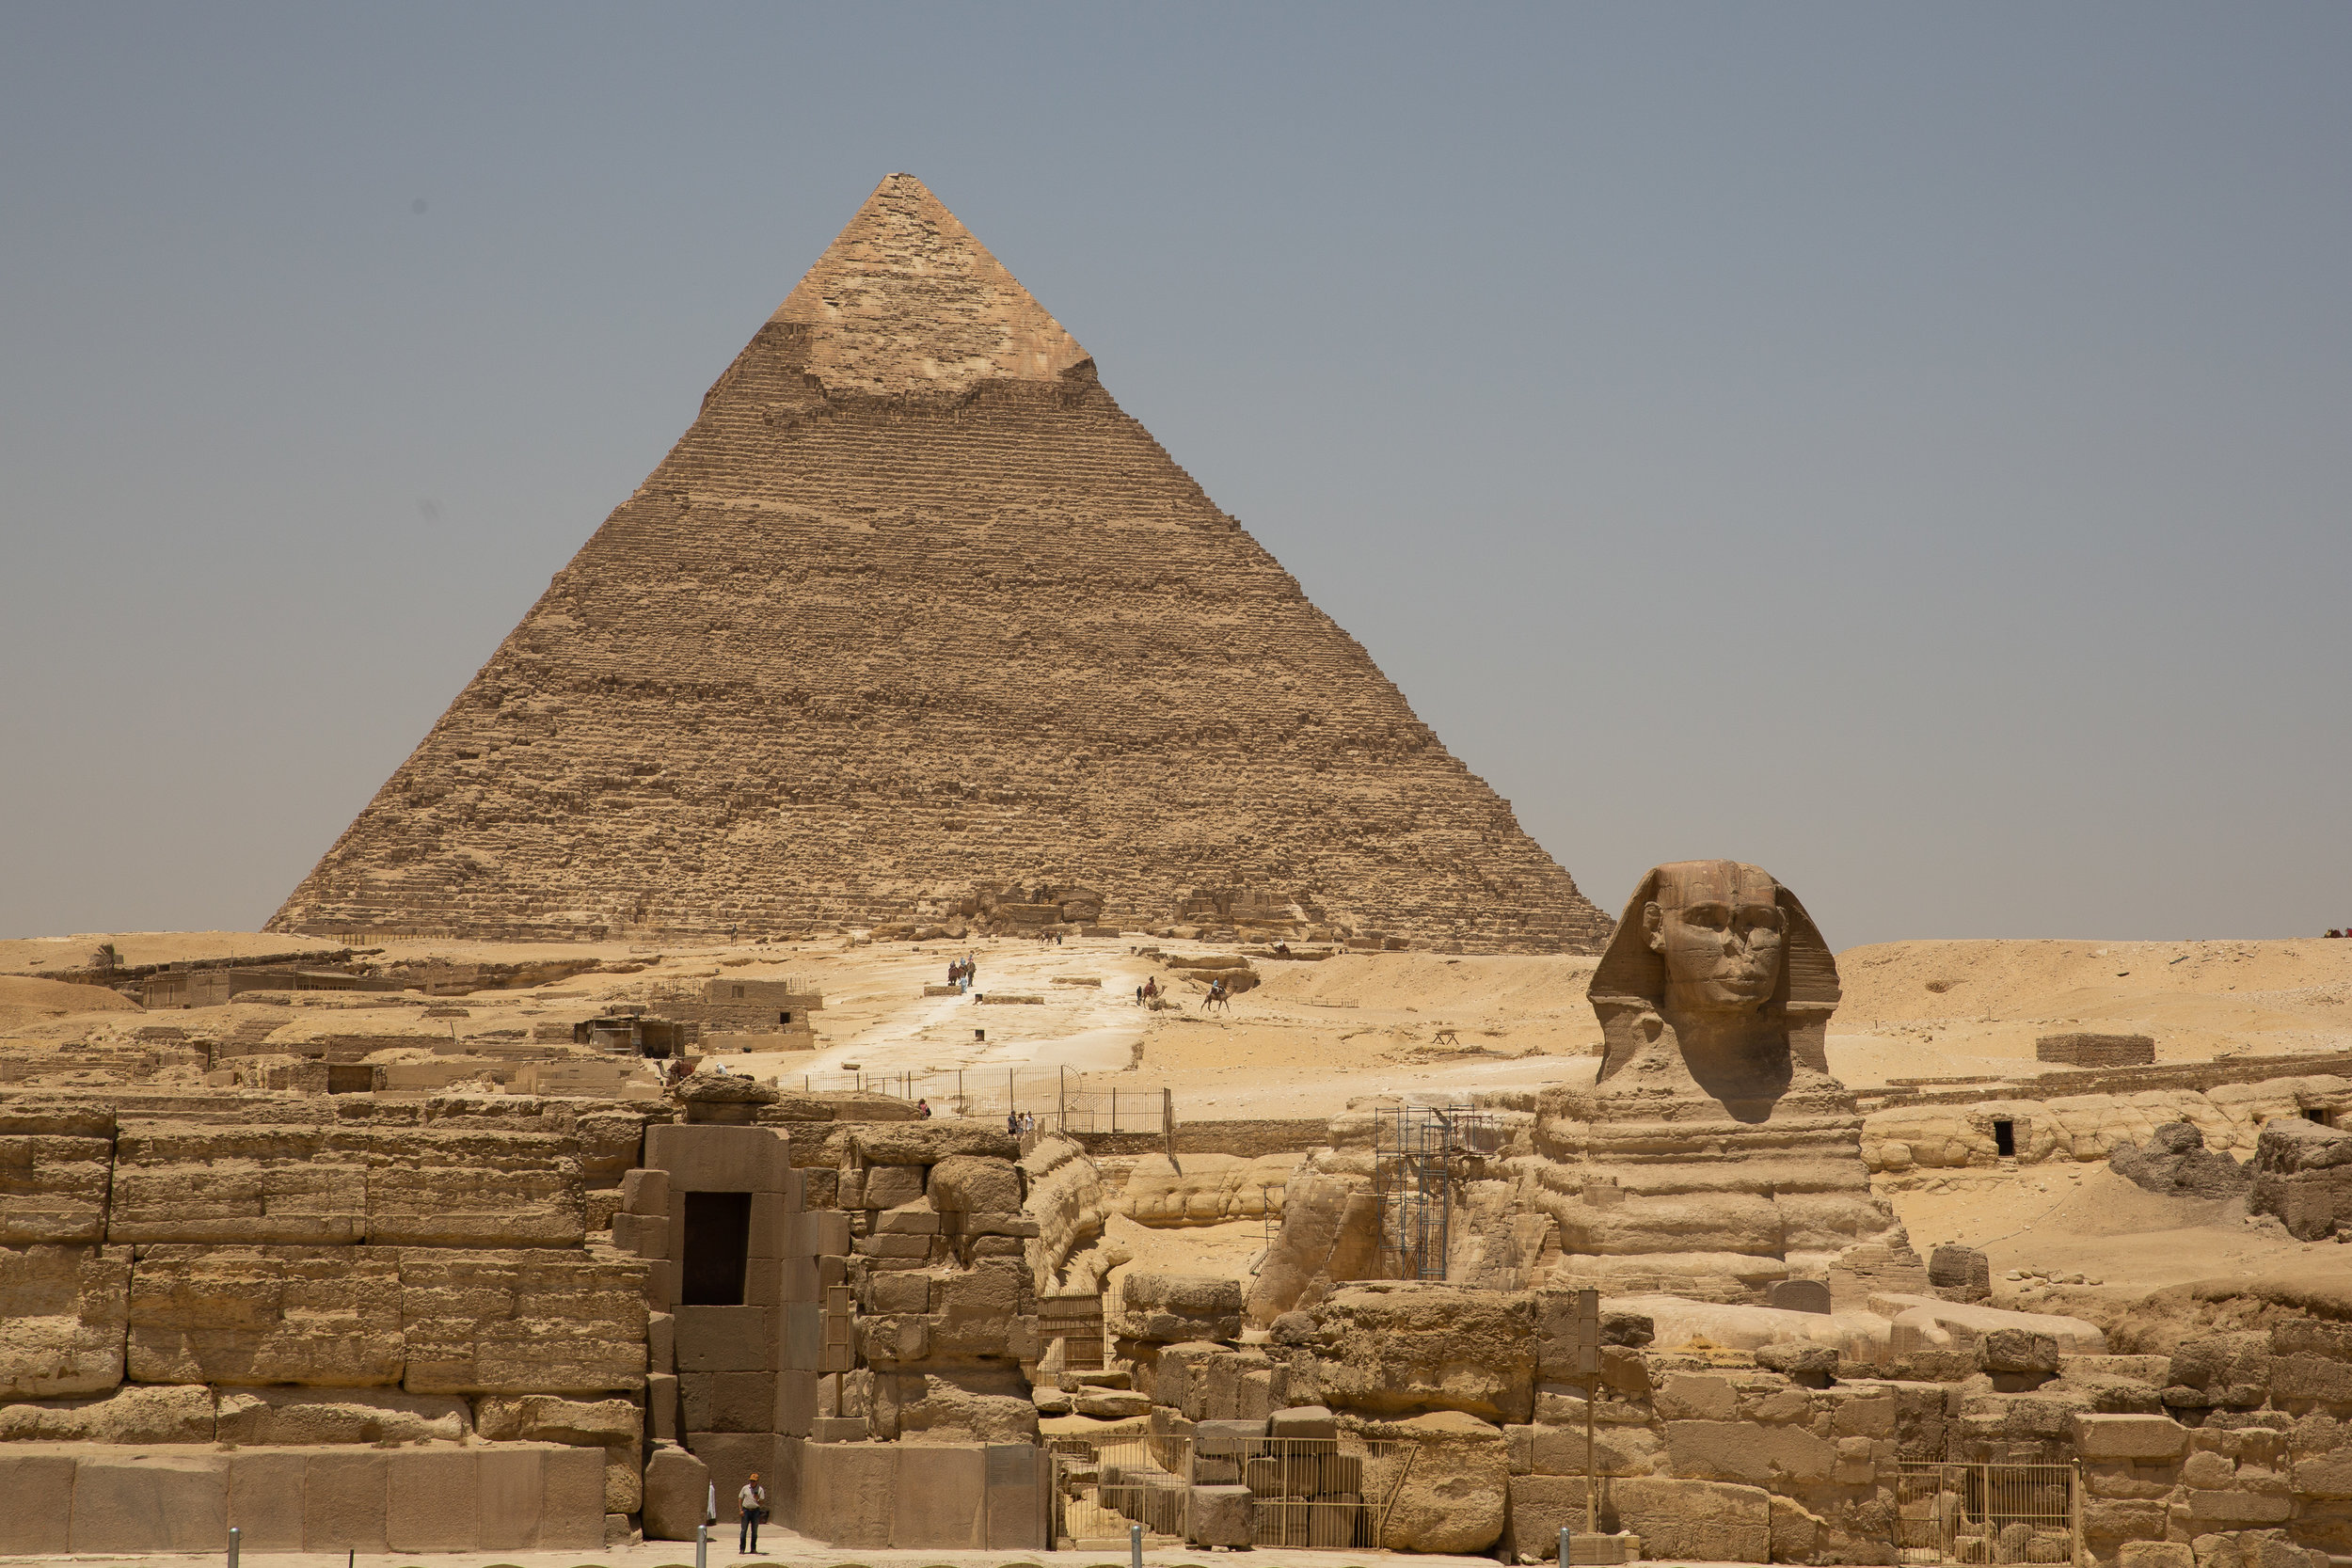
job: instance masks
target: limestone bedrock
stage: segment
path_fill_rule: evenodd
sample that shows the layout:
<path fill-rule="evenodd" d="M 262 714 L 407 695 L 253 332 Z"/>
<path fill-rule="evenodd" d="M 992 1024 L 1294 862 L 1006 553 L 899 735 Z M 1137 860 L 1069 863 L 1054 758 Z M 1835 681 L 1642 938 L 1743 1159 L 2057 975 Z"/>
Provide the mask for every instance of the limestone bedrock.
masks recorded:
<path fill-rule="evenodd" d="M 1889 1208 L 1870 1191 L 1854 1100 L 1827 1071 L 1824 1031 L 1840 995 L 1835 960 L 1797 896 L 1758 867 L 1726 860 L 1661 864 L 1642 879 L 1587 990 L 1603 1032 L 1603 1060 L 1593 1086 L 1549 1090 L 1538 1105 L 1536 1203 L 1561 1226 L 1561 1281 L 1750 1302 L 1779 1278 L 1823 1277 L 1852 1247 L 1869 1245 L 1872 1259 L 1909 1259 L 1908 1242 Z"/>

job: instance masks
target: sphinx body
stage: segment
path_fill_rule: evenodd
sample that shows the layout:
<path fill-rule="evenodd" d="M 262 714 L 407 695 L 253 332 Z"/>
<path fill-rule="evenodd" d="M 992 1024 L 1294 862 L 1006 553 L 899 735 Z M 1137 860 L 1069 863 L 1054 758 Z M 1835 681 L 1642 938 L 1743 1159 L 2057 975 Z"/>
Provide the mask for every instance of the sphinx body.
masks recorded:
<path fill-rule="evenodd" d="M 1778 1280 L 1877 1277 L 1916 1267 L 1900 1224 L 1869 1188 L 1854 1100 L 1828 1072 L 1824 1034 L 1839 995 L 1835 961 L 1799 900 L 1762 870 L 1740 863 L 1717 861 L 1661 864 L 1643 879 L 1588 989 L 1603 1031 L 1603 1057 L 1592 1087 L 1551 1089 L 1538 1103 L 1534 1202 L 1559 1225 L 1558 1284 L 1593 1284 L 1614 1293 L 1661 1291 L 1721 1301 L 1759 1301 Z"/>

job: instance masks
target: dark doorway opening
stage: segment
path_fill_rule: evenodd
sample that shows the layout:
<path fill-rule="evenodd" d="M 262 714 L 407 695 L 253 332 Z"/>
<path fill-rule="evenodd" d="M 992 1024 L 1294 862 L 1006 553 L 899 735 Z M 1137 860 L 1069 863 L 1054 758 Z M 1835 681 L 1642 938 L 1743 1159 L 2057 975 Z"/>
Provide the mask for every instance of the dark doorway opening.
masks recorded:
<path fill-rule="evenodd" d="M 700 1192 L 684 1194 L 684 1244 L 680 1276 L 680 1302 L 685 1305 L 743 1306 L 751 1212 L 750 1193 Z"/>
<path fill-rule="evenodd" d="M 2004 1158 L 2013 1158 L 2016 1152 L 2013 1122 L 2009 1120 L 1995 1120 L 1993 1125 L 1997 1155 Z"/>
<path fill-rule="evenodd" d="M 790 1010 L 781 1010 L 779 1016 L 780 1024 L 789 1025 L 793 1020 Z"/>
<path fill-rule="evenodd" d="M 2321 1108 L 2307 1108 L 2301 1113 L 2306 1119 L 2323 1125 L 2328 1125 L 2328 1112 Z"/>

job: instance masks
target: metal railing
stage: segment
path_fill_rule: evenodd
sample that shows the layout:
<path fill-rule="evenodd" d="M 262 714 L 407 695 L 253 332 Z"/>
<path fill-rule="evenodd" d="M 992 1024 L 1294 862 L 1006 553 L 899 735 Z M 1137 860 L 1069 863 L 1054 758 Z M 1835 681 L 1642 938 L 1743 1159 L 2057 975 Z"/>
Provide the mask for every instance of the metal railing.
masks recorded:
<path fill-rule="evenodd" d="M 977 1068 L 958 1069 L 887 1069 L 795 1073 L 787 1069 L 775 1075 L 778 1086 L 788 1091 L 868 1093 L 928 1102 L 935 1114 L 1002 1120 L 1009 1113 L 1034 1117 L 1040 1130 L 1077 1132 L 1165 1134 L 1173 1125 L 1173 1091 L 1165 1085 L 1090 1084 L 1083 1075 L 1056 1069 L 1026 1072 Z"/>
<path fill-rule="evenodd" d="M 1963 1564 L 2085 1563 L 2081 1521 L 2081 1482 L 2077 1464 L 1913 1463 L 1901 1464 L 1897 1474 L 1897 1561 L 1906 1564 Z"/>

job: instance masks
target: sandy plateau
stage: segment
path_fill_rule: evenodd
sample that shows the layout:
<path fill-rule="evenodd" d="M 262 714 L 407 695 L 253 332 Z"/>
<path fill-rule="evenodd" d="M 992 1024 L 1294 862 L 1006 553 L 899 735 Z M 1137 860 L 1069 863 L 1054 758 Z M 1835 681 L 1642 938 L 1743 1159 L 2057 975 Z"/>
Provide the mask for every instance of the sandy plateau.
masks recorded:
<path fill-rule="evenodd" d="M 104 941 L 131 966 L 334 946 L 263 933 L 89 934 L 0 943 L 0 1048 L 15 1053 L 131 1038 L 145 1025 L 202 1020 L 208 1033 L 265 1029 L 274 1038 L 382 1034 L 387 1062 L 428 1058 L 425 1037 L 527 1038 L 536 1025 L 579 1019 L 723 975 L 799 981 L 825 995 L 814 1050 L 728 1056 L 730 1069 L 817 1089 L 882 1084 L 977 1116 L 1002 1117 L 1009 1090 L 1023 1109 L 1049 1113 L 1064 1102 L 1106 1129 L 1115 1089 L 1120 1130 L 1154 1127 L 1163 1089 L 1181 1121 L 1324 1117 L 1384 1099 L 1439 1104 L 1593 1079 L 1599 1032 L 1584 992 L 1595 959 L 1576 957 L 1343 954 L 1314 961 L 1254 959 L 1263 982 L 1214 1014 L 1201 1010 L 1205 984 L 1164 966 L 1166 958 L 1232 951 L 1207 943 L 1128 939 L 858 944 L 850 941 L 659 948 L 628 943 L 387 942 L 376 962 L 441 958 L 454 964 L 596 959 L 601 969 L 549 985 L 434 999 L 412 993 L 312 993 L 193 1013 L 142 1010 L 113 990 L 37 977 L 78 963 Z M 2041 941 L 1904 942 L 1851 948 L 1837 957 L 1845 991 L 1827 1042 L 1832 1071 L 1858 1091 L 1917 1079 L 2007 1078 L 2026 1094 L 2060 1095 L 2067 1071 L 2033 1060 L 2036 1036 L 2074 1028 L 2153 1035 L 2158 1063 L 2352 1052 L 2352 941 L 2293 940 L 2153 942 Z M 2280 1261 L 2298 1248 L 2273 1226 L 2248 1225 L 2243 1201 L 2152 1196 L 2094 1164 L 2057 1163 L 1878 1178 L 1917 1245 L 1955 1240 L 1989 1251 L 2000 1302 L 2066 1311 L 2063 1299 L 2085 1291 L 2113 1296 Z M 1244 1273 L 1263 1241 L 1255 1220 L 1169 1230 L 1121 1225 L 1139 1265 Z M 978 959 L 977 993 L 1039 997 L 1011 1006 L 925 993 L 967 952 Z M 1135 990 L 1153 976 L 1178 1007 L 1140 1008 Z M 2010 1271 L 2100 1281 L 2078 1287 L 2004 1279 Z"/>

